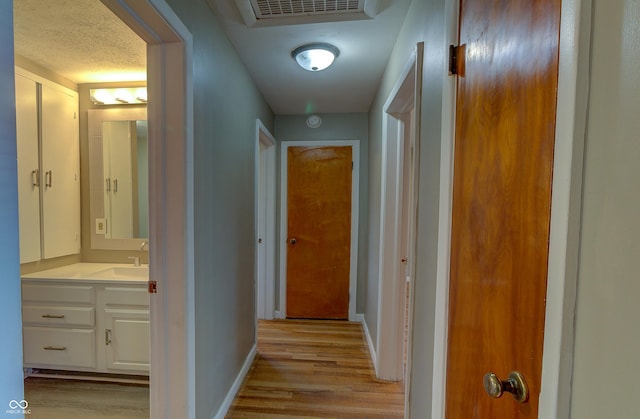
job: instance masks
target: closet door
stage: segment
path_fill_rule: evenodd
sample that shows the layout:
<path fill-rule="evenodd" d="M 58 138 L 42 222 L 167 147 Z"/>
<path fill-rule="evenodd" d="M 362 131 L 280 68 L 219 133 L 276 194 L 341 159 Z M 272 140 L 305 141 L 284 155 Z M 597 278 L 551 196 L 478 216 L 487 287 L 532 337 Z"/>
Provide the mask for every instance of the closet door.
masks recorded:
<path fill-rule="evenodd" d="M 36 82 L 16 73 L 16 113 L 18 168 L 19 220 L 20 242 L 20 264 L 40 260 L 41 256 L 40 210 L 40 182 L 38 136 L 38 115 L 37 86 Z"/>
<path fill-rule="evenodd" d="M 46 259 L 80 252 L 80 198 L 79 175 L 79 147 L 78 106 L 77 97 L 65 91 L 43 83 L 41 105 L 42 152 L 43 228 L 43 258 Z"/>

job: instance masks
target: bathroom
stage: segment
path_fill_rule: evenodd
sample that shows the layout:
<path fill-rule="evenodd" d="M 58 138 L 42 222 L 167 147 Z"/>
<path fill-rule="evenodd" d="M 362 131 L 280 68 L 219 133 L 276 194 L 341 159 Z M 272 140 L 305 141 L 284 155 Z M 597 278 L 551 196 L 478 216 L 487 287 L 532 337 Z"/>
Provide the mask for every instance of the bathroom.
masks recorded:
<path fill-rule="evenodd" d="M 97 0 L 64 8 L 57 2 L 20 1 L 14 3 L 14 19 L 20 223 L 20 259 L 21 263 L 25 377 L 78 378 L 148 384 L 149 364 L 149 332 L 148 255 L 149 251 L 147 126 L 146 121 L 146 44 Z M 117 99 L 112 105 L 100 95 L 110 93 Z M 73 63 L 83 63 L 82 69 Z"/>

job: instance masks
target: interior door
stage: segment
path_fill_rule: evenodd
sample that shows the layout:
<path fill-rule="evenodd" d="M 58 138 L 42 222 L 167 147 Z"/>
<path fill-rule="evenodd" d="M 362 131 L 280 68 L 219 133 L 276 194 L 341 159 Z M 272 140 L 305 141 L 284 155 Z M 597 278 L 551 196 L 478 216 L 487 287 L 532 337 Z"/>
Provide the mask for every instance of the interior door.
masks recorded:
<path fill-rule="evenodd" d="M 291 318 L 348 319 L 349 299 L 351 223 L 352 148 L 348 146 L 289 146 L 287 153 L 287 208 L 288 214 L 286 314 Z"/>
<path fill-rule="evenodd" d="M 446 402 L 446 418 L 537 418 L 538 400 L 540 391 L 543 342 L 556 103 L 560 6 L 560 0 L 519 1 L 495 0 L 461 0 L 459 45 L 466 45 L 458 79 L 451 254 Z M 515 380 L 507 380 L 512 370 L 521 373 L 528 388 L 527 401 L 519 402 L 507 392 L 521 385 Z M 498 396 L 500 388 L 505 394 L 495 400 L 486 393 Z"/>

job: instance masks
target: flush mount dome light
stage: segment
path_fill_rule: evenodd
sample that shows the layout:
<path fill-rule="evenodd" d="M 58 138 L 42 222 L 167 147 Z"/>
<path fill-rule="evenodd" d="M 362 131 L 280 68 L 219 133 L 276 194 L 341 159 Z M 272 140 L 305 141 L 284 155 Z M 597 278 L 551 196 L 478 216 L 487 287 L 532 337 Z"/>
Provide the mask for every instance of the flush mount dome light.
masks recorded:
<path fill-rule="evenodd" d="M 302 68 L 309 71 L 320 71 L 330 66 L 339 54 L 338 48 L 330 44 L 324 43 L 313 43 L 301 46 L 292 51 L 291 55 Z"/>

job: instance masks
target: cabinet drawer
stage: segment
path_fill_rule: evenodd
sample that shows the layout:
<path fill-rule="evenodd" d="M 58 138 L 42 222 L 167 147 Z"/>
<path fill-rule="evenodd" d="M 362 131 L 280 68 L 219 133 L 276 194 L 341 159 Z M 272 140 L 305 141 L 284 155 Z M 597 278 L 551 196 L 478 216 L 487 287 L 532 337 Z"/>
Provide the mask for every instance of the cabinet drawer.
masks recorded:
<path fill-rule="evenodd" d="M 24 341 L 24 363 L 28 366 L 82 367 L 87 368 L 95 368 L 95 333 L 93 329 L 70 329 L 39 327 L 23 327 Z"/>
<path fill-rule="evenodd" d="M 88 285 L 84 286 L 80 285 L 59 285 L 37 284 L 22 284 L 22 293 L 23 301 L 57 302 L 62 303 L 79 303 L 92 304 L 95 300 L 95 291 L 93 286 Z"/>
<path fill-rule="evenodd" d="M 95 323 L 95 309 L 92 307 L 70 307 L 50 305 L 35 305 L 25 304 L 23 307 L 23 323 L 28 324 L 33 324 L 57 326 L 93 326 Z"/>
<path fill-rule="evenodd" d="M 140 306 L 149 307 L 149 296 L 146 287 L 113 287 L 105 286 L 104 301 L 106 305 L 131 306 Z"/>

